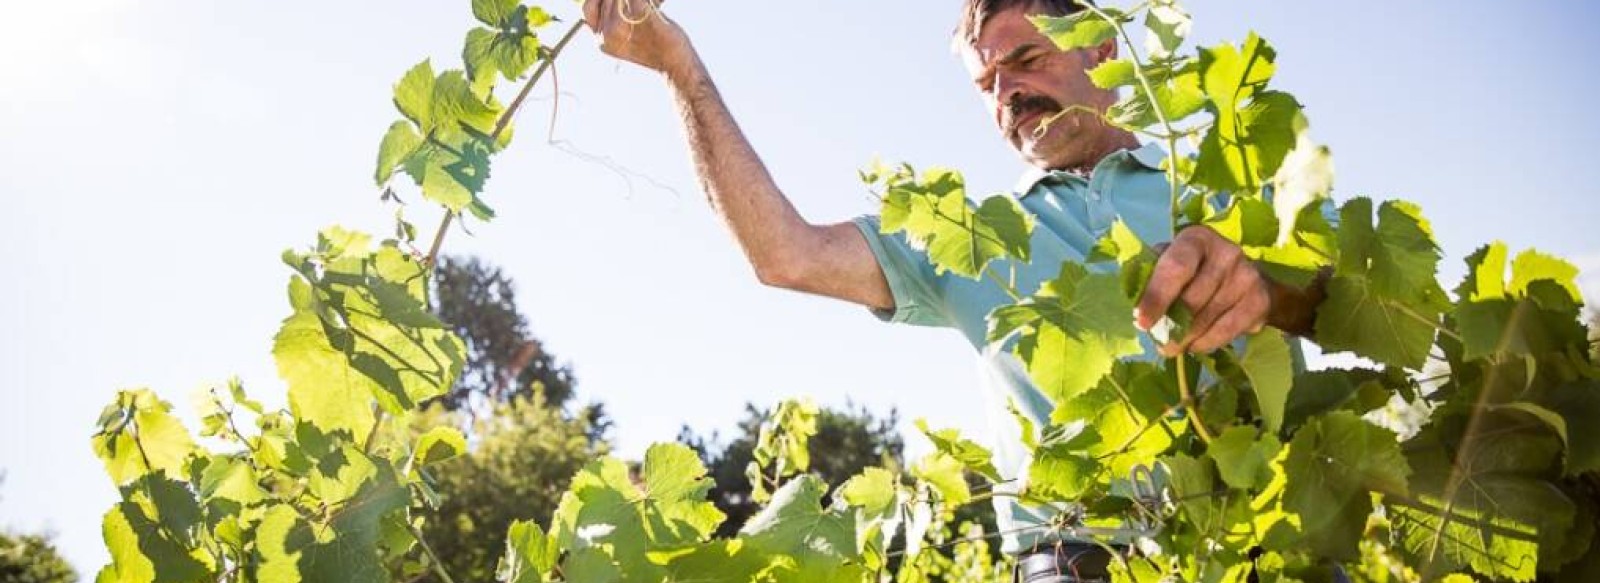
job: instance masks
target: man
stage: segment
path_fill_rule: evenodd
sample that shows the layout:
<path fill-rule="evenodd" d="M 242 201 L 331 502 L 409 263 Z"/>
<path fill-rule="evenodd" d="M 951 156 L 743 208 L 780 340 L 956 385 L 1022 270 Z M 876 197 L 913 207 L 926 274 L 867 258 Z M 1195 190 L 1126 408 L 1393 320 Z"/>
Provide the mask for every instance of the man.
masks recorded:
<path fill-rule="evenodd" d="M 1072 0 L 964 0 L 955 42 L 963 62 L 998 129 L 1031 169 L 1015 193 L 1023 207 L 1036 218 L 1032 263 L 1017 266 L 1017 289 L 1030 290 L 1056 275 L 1063 260 L 1081 260 L 1116 219 L 1121 219 L 1146 241 L 1170 241 L 1136 310 L 1137 323 L 1148 330 L 1177 302 L 1195 314 L 1189 335 L 1158 349 L 1167 354 L 1210 352 L 1268 324 L 1297 335 L 1310 334 L 1321 286 L 1300 290 L 1267 280 L 1239 248 L 1208 228 L 1188 228 L 1172 238 L 1168 184 L 1159 168 L 1163 153 L 1153 146 L 1141 147 L 1131 133 L 1106 125 L 1094 114 L 1077 110 L 1040 129 L 1042 121 L 1074 104 L 1102 111 L 1116 101 L 1116 93 L 1093 86 L 1085 72 L 1117 55 L 1114 40 L 1082 51 L 1061 52 L 1025 18 L 1031 13 L 1068 14 L 1079 10 Z M 664 74 L 682 116 L 697 173 L 710 202 L 732 232 L 763 284 L 833 297 L 866 306 L 887 321 L 961 329 L 990 366 L 993 408 L 1003 411 L 1009 401 L 1038 422 L 1048 420 L 1051 406 L 1007 353 L 984 343 L 985 315 L 1010 298 L 992 282 L 936 274 L 925 253 L 913 249 L 901 235 L 880 235 L 875 215 L 829 226 L 806 222 L 779 189 L 733 119 L 684 31 L 645 0 L 586 0 L 585 19 L 600 37 L 603 52 Z M 1026 507 L 997 496 L 996 507 L 1001 531 L 1016 531 L 1006 537 L 1002 548 L 1019 556 L 1019 581 L 1039 581 L 1074 571 L 1083 581 L 1104 578 L 1105 555 L 1091 545 L 1067 545 L 1067 553 L 1041 532 L 1057 509 Z M 1008 478 L 1025 473 L 1028 461 L 1014 430 L 996 444 L 996 461 Z"/>

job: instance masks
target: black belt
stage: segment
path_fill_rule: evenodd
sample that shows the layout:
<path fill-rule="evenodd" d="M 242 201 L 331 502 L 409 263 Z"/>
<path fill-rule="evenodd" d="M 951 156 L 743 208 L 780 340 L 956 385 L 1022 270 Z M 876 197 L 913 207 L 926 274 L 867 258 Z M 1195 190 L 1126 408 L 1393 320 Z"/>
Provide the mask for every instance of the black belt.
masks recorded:
<path fill-rule="evenodd" d="M 1111 581 L 1108 567 L 1112 558 L 1106 548 L 1092 543 L 1078 542 L 1060 542 L 1040 546 L 1019 556 L 1014 574 L 1014 583 L 1102 583 Z"/>

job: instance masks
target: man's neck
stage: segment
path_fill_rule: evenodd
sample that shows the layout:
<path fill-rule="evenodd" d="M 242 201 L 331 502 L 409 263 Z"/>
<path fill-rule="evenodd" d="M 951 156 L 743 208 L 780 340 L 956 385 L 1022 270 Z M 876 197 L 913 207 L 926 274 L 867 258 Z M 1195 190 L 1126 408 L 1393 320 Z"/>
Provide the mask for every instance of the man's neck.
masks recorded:
<path fill-rule="evenodd" d="M 1098 145 L 1090 147 L 1088 155 L 1083 157 L 1080 163 L 1058 168 L 1047 168 L 1046 170 L 1062 171 L 1086 177 L 1090 175 L 1099 162 L 1113 153 L 1123 150 L 1131 150 L 1137 148 L 1139 143 L 1132 133 L 1117 131 L 1119 132 L 1107 132 L 1106 138 L 1102 139 Z"/>

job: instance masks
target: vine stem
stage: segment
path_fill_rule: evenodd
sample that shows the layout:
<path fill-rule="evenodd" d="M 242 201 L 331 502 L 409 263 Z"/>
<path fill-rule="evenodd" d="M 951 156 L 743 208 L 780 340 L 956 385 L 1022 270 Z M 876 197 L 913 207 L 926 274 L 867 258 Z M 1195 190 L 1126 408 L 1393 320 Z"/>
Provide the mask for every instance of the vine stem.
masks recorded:
<path fill-rule="evenodd" d="M 422 532 L 413 524 L 406 522 L 407 529 L 417 541 L 425 553 L 430 559 L 435 571 L 445 583 L 456 583 L 450 575 L 433 549 L 426 541 Z"/>
<path fill-rule="evenodd" d="M 1187 356 L 1180 354 L 1177 358 L 1177 379 L 1180 392 L 1180 398 L 1184 404 L 1192 426 L 1203 442 L 1209 445 L 1213 439 L 1205 425 L 1200 413 L 1198 404 L 1194 399 L 1188 384 L 1188 377 L 1186 369 Z"/>
<path fill-rule="evenodd" d="M 1386 301 L 1384 303 L 1399 312 L 1417 321 L 1428 325 L 1436 329 L 1442 334 L 1451 338 L 1459 342 L 1465 342 L 1462 336 L 1455 331 L 1441 325 L 1439 321 L 1435 319 L 1430 319 L 1426 317 L 1400 302 Z"/>
<path fill-rule="evenodd" d="M 581 20 L 574 23 L 550 50 L 520 91 L 497 121 L 489 140 L 491 144 L 497 142 L 534 87 L 584 25 Z M 446 211 L 437 230 L 424 263 L 431 268 L 435 263 L 445 238 L 458 212 Z"/>
<path fill-rule="evenodd" d="M 1113 27 L 1128 53 L 1128 57 L 1141 88 L 1150 102 L 1152 111 L 1163 128 L 1169 154 L 1169 161 L 1167 165 L 1168 180 L 1171 188 L 1171 204 L 1170 211 L 1173 218 L 1174 235 L 1176 231 L 1180 207 L 1181 190 L 1178 178 L 1177 163 L 1177 132 L 1161 107 L 1138 53 L 1120 20 L 1114 18 L 1092 3 L 1085 0 L 1075 0 L 1076 3 L 1090 11 Z"/>
<path fill-rule="evenodd" d="M 371 429 L 365 438 L 362 449 L 364 453 L 370 454 L 376 442 L 376 439 L 386 418 L 386 412 L 380 407 L 374 404 L 374 421 Z"/>
<path fill-rule="evenodd" d="M 1175 235 L 1178 227 L 1181 205 L 1182 186 L 1179 180 L 1177 157 L 1179 135 L 1157 100 L 1157 95 L 1137 51 L 1120 20 L 1113 17 L 1092 3 L 1084 0 L 1074 0 L 1077 4 L 1088 10 L 1114 28 L 1117 36 L 1128 53 L 1127 58 L 1133 68 L 1139 87 L 1150 102 L 1151 108 L 1163 130 L 1169 158 L 1166 169 L 1170 188 L 1170 210 Z M 1201 416 L 1188 384 L 1185 355 L 1177 357 L 1178 381 L 1181 398 L 1186 406 L 1192 425 L 1203 442 L 1208 444 L 1213 440 Z"/>

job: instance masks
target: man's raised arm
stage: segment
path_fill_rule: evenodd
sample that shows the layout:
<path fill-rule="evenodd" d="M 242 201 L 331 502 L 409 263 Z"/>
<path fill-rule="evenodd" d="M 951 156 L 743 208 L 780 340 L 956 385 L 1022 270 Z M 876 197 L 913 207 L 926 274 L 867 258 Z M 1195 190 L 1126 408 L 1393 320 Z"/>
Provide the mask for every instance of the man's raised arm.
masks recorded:
<path fill-rule="evenodd" d="M 683 30 L 644 0 L 585 0 L 584 19 L 600 38 L 603 52 L 662 73 L 671 87 L 683 122 L 698 177 L 712 207 L 730 228 L 761 282 L 768 285 L 824 295 L 879 309 L 894 307 L 891 291 L 864 237 L 853 224 L 814 225 L 806 221 L 780 191 L 723 102 L 707 70 Z"/>

